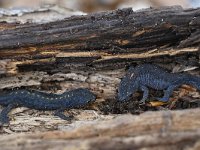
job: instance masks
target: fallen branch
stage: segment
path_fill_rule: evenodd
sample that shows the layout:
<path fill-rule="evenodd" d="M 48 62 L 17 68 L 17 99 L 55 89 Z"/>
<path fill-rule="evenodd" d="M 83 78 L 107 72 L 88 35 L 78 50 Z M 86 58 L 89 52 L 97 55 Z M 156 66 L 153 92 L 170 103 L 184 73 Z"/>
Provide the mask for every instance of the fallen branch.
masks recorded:
<path fill-rule="evenodd" d="M 200 123 L 199 119 L 200 109 L 195 109 L 193 110 L 178 111 L 154 112 L 150 112 L 137 116 L 127 115 L 119 116 L 111 120 L 103 121 L 104 120 L 95 121 L 88 125 L 80 124 L 76 126 L 76 121 L 74 124 L 76 127 L 72 129 L 69 127 L 64 129 L 67 131 L 52 131 L 40 133 L 19 134 L 11 135 L 7 135 L 1 136 L 0 143 L 2 149 L 9 148 L 21 149 L 22 147 L 26 149 L 32 149 L 36 148 L 43 149 L 49 148 L 56 149 L 64 147 L 68 149 L 75 149 L 73 148 L 82 149 L 84 146 L 84 149 L 108 149 L 112 148 L 121 149 L 138 149 L 145 148 L 149 150 L 157 148 L 162 149 L 179 149 L 177 148 L 185 149 L 187 144 L 187 148 L 195 149 L 199 149 L 200 137 L 199 127 Z"/>

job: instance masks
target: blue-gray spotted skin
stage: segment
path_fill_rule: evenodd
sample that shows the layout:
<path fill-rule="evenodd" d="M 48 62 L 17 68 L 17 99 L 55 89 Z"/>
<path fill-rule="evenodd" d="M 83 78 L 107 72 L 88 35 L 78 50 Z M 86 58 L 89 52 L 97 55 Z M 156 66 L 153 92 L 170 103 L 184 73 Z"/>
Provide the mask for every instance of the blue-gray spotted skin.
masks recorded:
<path fill-rule="evenodd" d="M 19 106 L 27 107 L 29 108 L 41 110 L 54 110 L 62 108 L 73 108 L 83 106 L 89 103 L 90 102 L 95 101 L 96 97 L 95 95 L 88 90 L 86 89 L 79 88 L 71 91 L 69 91 L 59 95 L 60 94 L 50 94 L 37 91 L 19 90 L 14 91 L 8 94 L 2 95 L 0 97 L 0 105 L 6 106 L 12 103 L 16 103 L 18 107 Z"/>
<path fill-rule="evenodd" d="M 5 106 L 5 107 L 1 113 L 0 118 L 0 122 L 4 122 L 3 123 L 8 121 L 8 119 L 7 115 L 10 110 L 15 107 L 19 107 L 21 106 L 39 110 L 61 110 L 73 108 L 76 108 L 87 105 L 88 103 L 93 102 L 96 100 L 96 96 L 91 92 L 87 89 L 80 88 L 78 89 L 73 90 L 66 92 L 62 94 L 50 94 L 37 91 L 19 90 L 13 91 L 7 94 L 1 95 L 0 96 L 0 105 Z"/>
<path fill-rule="evenodd" d="M 148 64 L 144 64 L 142 65 L 138 65 L 138 66 L 134 68 L 132 67 L 128 70 L 126 74 L 122 79 L 119 85 L 118 92 L 118 100 L 121 101 L 125 101 L 130 99 L 130 96 L 139 90 L 143 91 L 143 98 L 139 101 L 144 104 L 148 97 L 149 93 L 148 87 L 149 88 L 150 88 L 158 90 L 164 90 L 164 96 L 161 98 L 157 98 L 157 100 L 165 102 L 167 102 L 175 89 L 184 84 L 187 84 L 193 86 L 199 90 L 200 90 L 200 77 L 189 75 L 191 74 L 181 73 L 170 73 L 166 70 L 156 65 Z"/>

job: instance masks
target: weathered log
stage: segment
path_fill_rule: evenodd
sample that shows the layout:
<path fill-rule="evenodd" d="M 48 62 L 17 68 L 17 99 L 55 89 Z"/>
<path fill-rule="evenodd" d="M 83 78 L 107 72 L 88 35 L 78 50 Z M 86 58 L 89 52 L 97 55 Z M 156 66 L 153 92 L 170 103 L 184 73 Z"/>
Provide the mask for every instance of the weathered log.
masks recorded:
<path fill-rule="evenodd" d="M 170 112 L 172 111 L 149 112 L 143 114 L 138 116 L 126 115 L 119 116 L 111 120 L 95 120 L 91 123 L 85 124 L 80 124 L 75 122 L 73 129 L 69 127 L 64 128 L 63 131 L 55 131 L 31 133 L 28 134 L 2 135 L 0 139 L 0 144 L 2 149 L 12 149 L 14 146 L 16 150 L 24 148 L 28 150 L 37 148 L 38 149 L 63 149 L 64 147 L 67 149 L 82 149 L 86 150 L 91 149 L 100 150 L 115 149 L 119 150 L 124 149 L 141 149 L 145 148 L 149 150 L 159 149 L 168 150 L 175 150 L 180 149 L 185 150 L 192 149 L 196 150 L 199 148 L 200 140 L 200 131 L 199 133 L 200 125 L 200 109 L 195 109 L 193 110 L 178 111 Z"/>
<path fill-rule="evenodd" d="M 179 92 L 175 91 L 173 96 L 174 100 L 168 105 L 162 107 L 140 106 L 137 100 L 139 100 L 141 95 L 135 94 L 135 98 L 131 101 L 127 103 L 120 103 L 116 102 L 116 96 L 117 88 L 121 78 L 125 72 L 125 68 L 131 65 L 136 65 L 142 63 L 154 63 L 169 69 L 173 72 L 188 72 L 196 75 L 200 75 L 199 64 L 199 44 L 200 8 L 184 10 L 177 6 L 175 7 L 153 8 L 133 12 L 131 9 L 126 9 L 109 12 L 104 12 L 80 16 L 73 16 L 64 20 L 41 24 L 17 24 L 1 23 L 0 38 L 0 91 L 22 88 L 40 89 L 42 91 L 58 93 L 79 87 L 88 88 L 97 95 L 97 102 L 91 106 L 87 106 L 95 110 L 71 110 L 68 112 L 75 116 L 75 120 L 71 122 L 67 122 L 51 115 L 52 112 L 45 112 L 20 108 L 12 110 L 10 126 L 6 127 L 2 127 L 0 131 L 2 135 L 0 139 L 1 148 L 9 149 L 15 147 L 19 149 L 47 148 L 58 149 L 68 145 L 67 149 L 72 149 L 76 148 L 83 149 L 110 149 L 114 147 L 120 149 L 139 149 L 143 148 L 154 149 L 184 149 L 185 144 L 192 149 L 199 149 L 199 109 L 193 110 L 158 112 L 145 113 L 139 116 L 126 115 L 120 118 L 116 114 L 130 112 L 136 114 L 149 110 L 183 109 L 188 108 L 199 107 L 199 92 L 189 87 L 183 87 L 179 89 Z M 50 131 L 42 133 L 12 134 L 18 132 L 34 132 L 36 131 Z M 160 92 L 155 92 L 154 95 L 160 95 Z M 60 130 L 52 132 L 49 130 Z"/>
<path fill-rule="evenodd" d="M 142 11 L 134 12 L 130 9 L 119 10 L 107 13 L 106 12 L 82 16 L 76 16 L 60 21 L 39 25 L 17 25 L 10 29 L 4 30 L 1 32 L 0 45 L 0 49 L 29 47 L 34 46 L 37 50 L 37 46 L 42 47 L 40 46 L 55 44 L 55 48 L 60 48 L 60 50 L 67 50 L 65 49 L 75 50 L 79 49 L 94 50 L 110 48 L 113 46 L 128 47 L 137 48 L 141 47 L 145 48 L 150 47 L 150 49 L 153 45 L 162 46 L 168 44 L 179 43 L 182 39 L 186 39 L 192 33 L 198 29 L 199 25 L 199 9 L 184 10 L 180 7 L 165 7 L 167 8 L 153 9 L 147 9 Z"/>
<path fill-rule="evenodd" d="M 126 9 L 80 16 L 75 16 L 59 21 L 43 24 L 19 24 L 5 25 L 4 22 L 1 26 L 0 39 L 0 59 L 12 59 L 20 61 L 16 70 L 21 71 L 28 71 L 33 70 L 55 72 L 74 70 L 94 70 L 98 69 L 102 70 L 117 69 L 125 67 L 125 66 L 139 61 L 167 63 L 179 59 L 188 59 L 187 54 L 189 53 L 191 57 L 197 57 L 198 46 L 199 44 L 198 37 L 200 22 L 199 24 L 200 8 L 183 10 L 181 7 L 166 7 L 157 9 L 153 8 L 133 12 L 132 9 Z M 197 60 L 195 64 L 199 64 Z M 187 49 L 181 49 L 185 47 Z"/>

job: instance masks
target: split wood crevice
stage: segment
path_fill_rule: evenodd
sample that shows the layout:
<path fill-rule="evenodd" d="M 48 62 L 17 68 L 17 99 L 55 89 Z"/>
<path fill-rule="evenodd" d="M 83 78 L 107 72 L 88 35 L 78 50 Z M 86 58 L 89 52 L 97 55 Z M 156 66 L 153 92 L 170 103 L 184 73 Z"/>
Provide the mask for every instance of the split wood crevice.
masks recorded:
<path fill-rule="evenodd" d="M 199 47 L 200 43 L 200 8 L 185 10 L 178 6 L 173 7 L 151 8 L 134 12 L 130 8 L 108 12 L 104 12 L 80 16 L 74 16 L 58 21 L 42 24 L 23 24 L 0 22 L 0 91 L 18 88 L 28 88 L 39 89 L 43 91 L 59 93 L 68 90 L 81 87 L 88 88 L 98 96 L 97 103 L 103 101 L 114 100 L 116 95 L 116 91 L 121 78 L 125 72 L 125 69 L 131 65 L 135 65 L 143 63 L 154 63 L 169 69 L 174 72 L 185 71 L 196 75 L 200 75 L 200 51 Z M 139 149 L 141 145 L 137 145 L 136 140 L 147 142 L 147 145 L 143 147 L 153 148 L 151 138 L 161 142 L 163 138 L 164 140 L 176 143 L 171 149 L 179 147 L 185 141 L 190 145 L 199 147 L 199 126 L 194 126 L 200 124 L 198 117 L 199 110 L 186 110 L 178 112 L 170 112 L 171 116 L 179 114 L 183 114 L 183 122 L 167 136 L 164 135 L 165 129 L 158 133 L 157 116 L 165 114 L 165 112 L 149 113 L 149 117 L 143 120 L 135 127 L 131 126 L 137 116 L 124 116 L 132 118 L 129 123 L 130 127 L 129 129 L 139 133 L 133 137 L 122 137 L 117 134 L 111 140 L 109 134 L 104 136 L 104 132 L 109 132 L 107 129 L 101 133 L 95 133 L 94 140 L 85 139 L 86 143 L 92 142 L 95 146 L 99 144 L 107 148 L 117 144 L 121 140 L 123 141 L 119 147 L 123 145 L 134 146 Z M 56 119 L 49 118 L 41 112 L 28 110 L 26 114 L 20 113 L 23 110 L 15 110 L 14 115 L 15 121 L 11 121 L 11 128 L 3 128 L 3 133 L 10 133 L 24 131 L 37 131 L 58 129 L 60 125 L 65 127 L 66 122 L 60 122 Z M 101 116 L 94 111 L 84 111 L 79 112 L 71 111 L 76 114 L 78 119 L 85 118 L 86 122 L 91 119 L 98 118 Z M 66 141 L 55 141 L 55 145 L 66 145 L 71 142 L 76 145 L 80 141 L 74 137 L 74 140 Z M 152 135 L 142 136 L 143 131 L 138 128 L 143 126 L 151 131 Z M 100 121 L 90 128 L 93 129 L 98 123 L 104 128 L 111 127 L 109 122 L 104 126 Z M 35 141 L 40 148 L 47 146 L 49 142 L 43 139 L 44 145 Z M 174 135 L 179 141 L 171 141 L 166 139 Z M 21 142 L 30 136 L 19 135 Z M 184 129 L 185 125 L 189 123 L 191 124 L 191 130 Z M 27 126 L 21 126 L 20 121 L 27 123 Z M 199 99 L 198 91 L 190 95 L 195 95 Z M 188 117 L 192 111 L 195 118 Z M 120 128 L 112 128 L 120 133 Z M 7 146 L 5 140 L 0 144 Z M 31 149 L 35 145 L 26 145 Z M 102 139 L 99 140 L 99 135 L 103 135 Z M 9 141 L 13 134 L 6 139 Z M 169 144 L 163 140 L 165 146 Z M 77 135 L 77 133 L 69 132 L 74 134 L 73 136 Z M 107 116 L 113 118 L 111 114 Z M 37 123 L 38 119 L 42 123 Z M 161 125 L 163 129 L 166 125 Z M 128 134 L 123 128 L 123 132 Z M 42 140 L 39 136 L 37 140 Z M 148 126 L 149 121 L 152 125 Z M 97 149 L 101 149 L 100 145 Z M 128 118 L 123 121 L 128 121 Z M 188 137 L 188 140 L 183 137 Z M 156 131 L 152 130 L 154 127 Z M 16 138 L 17 135 L 12 138 Z M 89 149 L 87 144 L 85 145 Z"/>

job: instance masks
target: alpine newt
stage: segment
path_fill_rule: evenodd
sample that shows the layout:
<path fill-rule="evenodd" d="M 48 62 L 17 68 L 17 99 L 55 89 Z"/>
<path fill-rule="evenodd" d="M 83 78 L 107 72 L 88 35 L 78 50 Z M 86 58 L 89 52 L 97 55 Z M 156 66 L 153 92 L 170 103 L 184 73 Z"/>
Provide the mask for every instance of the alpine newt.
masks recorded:
<path fill-rule="evenodd" d="M 138 89 L 139 90 L 143 91 L 143 97 L 140 101 L 143 105 L 147 99 L 149 95 L 149 89 L 147 88 L 150 88 L 158 90 L 164 90 L 164 96 L 161 98 L 155 98 L 158 100 L 163 102 L 167 102 L 172 94 L 173 90 L 177 88 L 183 84 L 187 84 L 193 86 L 199 90 L 200 90 L 200 77 L 195 76 L 185 73 L 171 73 L 167 70 L 160 67 L 156 65 L 148 64 L 143 64 L 135 67 L 130 67 L 126 74 L 122 79 L 119 85 L 118 92 L 118 100 L 121 101 L 125 101 L 129 99 L 131 95 L 135 93 Z"/>
<path fill-rule="evenodd" d="M 78 89 L 73 90 L 66 92 L 62 94 L 54 94 L 50 93 L 50 94 L 44 92 L 24 90 L 17 90 L 6 94 L 0 95 L 0 105 L 1 105 L 6 107 L 1 111 L 0 116 L 0 120 L 1 124 L 9 123 L 9 119 L 8 114 L 13 108 L 19 107 L 21 106 L 39 110 L 56 110 L 54 115 L 58 116 L 63 119 L 67 120 L 70 118 L 62 113 L 65 109 L 75 108 L 87 105 L 90 102 L 92 102 L 96 100 L 96 96 L 91 92 L 87 89 L 80 88 Z"/>

